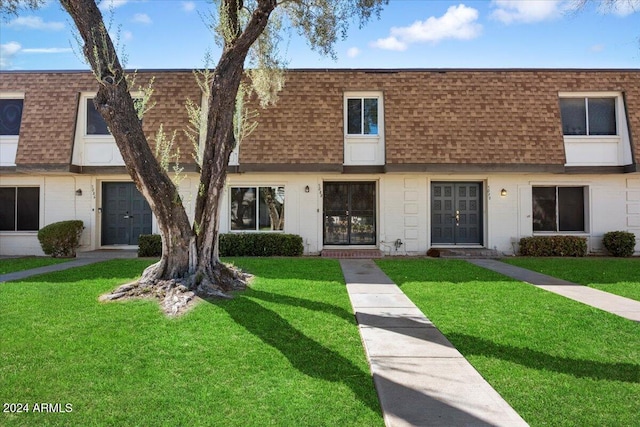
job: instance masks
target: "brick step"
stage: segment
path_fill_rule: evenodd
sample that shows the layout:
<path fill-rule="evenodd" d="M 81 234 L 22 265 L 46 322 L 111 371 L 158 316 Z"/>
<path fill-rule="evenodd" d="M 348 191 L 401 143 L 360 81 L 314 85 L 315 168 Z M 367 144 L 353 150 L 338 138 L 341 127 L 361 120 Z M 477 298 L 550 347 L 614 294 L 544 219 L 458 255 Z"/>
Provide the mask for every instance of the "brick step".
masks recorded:
<path fill-rule="evenodd" d="M 378 259 L 384 257 L 383 253 L 379 250 L 375 249 L 326 249 L 321 251 L 321 257 L 327 258 L 342 259 Z"/>

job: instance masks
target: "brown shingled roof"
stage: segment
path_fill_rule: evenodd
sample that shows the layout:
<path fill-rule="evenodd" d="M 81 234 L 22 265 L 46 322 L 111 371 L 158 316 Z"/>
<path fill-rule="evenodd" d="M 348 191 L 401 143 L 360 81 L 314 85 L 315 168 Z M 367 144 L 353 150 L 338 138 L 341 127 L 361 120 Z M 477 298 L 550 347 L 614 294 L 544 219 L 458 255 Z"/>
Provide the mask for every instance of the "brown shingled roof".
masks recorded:
<path fill-rule="evenodd" d="M 638 164 L 640 157 L 640 70 L 292 70 L 287 73 L 287 83 L 276 106 L 260 111 L 258 128 L 241 145 L 240 164 L 334 165 L 343 164 L 343 92 L 348 91 L 382 91 L 384 95 L 386 152 L 386 162 L 389 167 L 421 164 L 454 165 L 564 165 L 565 158 L 558 100 L 558 92 L 597 91 L 616 91 L 624 94 L 635 159 Z M 0 72 L 0 91 L 25 91 L 23 119 L 16 163 L 25 166 L 37 164 L 69 165 L 71 161 L 79 92 L 96 91 L 98 83 L 90 73 L 66 72 Z M 184 164 L 190 164 L 193 149 L 181 130 L 188 124 L 184 104 L 186 99 L 199 100 L 199 90 L 190 71 L 146 71 L 139 73 L 139 83 L 146 82 L 149 76 L 155 76 L 155 107 L 145 116 L 144 127 L 151 140 L 161 122 L 168 134 L 176 130 Z"/>

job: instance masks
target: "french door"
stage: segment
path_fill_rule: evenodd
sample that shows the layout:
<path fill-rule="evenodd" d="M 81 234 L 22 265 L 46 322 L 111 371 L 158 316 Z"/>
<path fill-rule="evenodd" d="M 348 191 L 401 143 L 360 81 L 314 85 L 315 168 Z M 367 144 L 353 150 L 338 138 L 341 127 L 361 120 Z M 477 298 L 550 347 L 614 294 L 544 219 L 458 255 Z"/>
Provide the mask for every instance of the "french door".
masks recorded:
<path fill-rule="evenodd" d="M 132 182 L 105 182 L 102 186 L 102 245 L 138 245 L 139 234 L 151 234 L 152 228 L 152 213 L 149 205 Z"/>
<path fill-rule="evenodd" d="M 324 245 L 376 245 L 376 182 L 325 182 L 323 194 L 324 236 L 323 241 Z"/>
<path fill-rule="evenodd" d="M 483 241 L 482 200 L 482 184 L 477 182 L 432 182 L 431 187 L 431 243 L 445 245 L 482 245 Z"/>

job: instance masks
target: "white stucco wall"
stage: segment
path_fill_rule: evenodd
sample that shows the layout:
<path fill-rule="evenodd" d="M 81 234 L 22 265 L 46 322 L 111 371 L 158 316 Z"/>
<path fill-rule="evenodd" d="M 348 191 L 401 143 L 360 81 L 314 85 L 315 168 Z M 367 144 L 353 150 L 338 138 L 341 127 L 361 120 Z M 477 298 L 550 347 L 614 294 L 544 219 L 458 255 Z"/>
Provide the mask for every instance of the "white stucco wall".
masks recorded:
<path fill-rule="evenodd" d="M 430 247 L 430 190 L 432 181 L 482 182 L 483 194 L 483 246 L 507 254 L 511 254 L 519 238 L 532 235 L 532 185 L 567 185 L 588 187 L 586 226 L 586 233 L 574 233 L 588 238 L 590 252 L 600 252 L 602 235 L 607 231 L 624 230 L 634 232 L 637 237 L 636 251 L 640 253 L 640 175 L 605 175 L 497 174 L 372 174 L 352 175 L 309 173 L 265 174 L 229 174 L 227 186 L 285 186 L 285 232 L 302 236 L 306 254 L 317 254 L 323 249 L 323 182 L 328 181 L 372 181 L 377 183 L 377 247 L 388 255 L 423 255 Z M 130 181 L 126 175 L 56 175 L 36 176 L 0 174 L 0 186 L 40 186 L 40 226 L 67 219 L 81 219 L 85 225 L 80 251 L 100 249 L 101 217 L 101 186 L 103 182 Z M 0 232 L 0 255 L 43 255 L 35 232 Z M 199 180 L 196 174 L 187 174 L 180 184 L 180 191 L 189 214 L 192 219 Z M 230 231 L 229 200 L 225 191 L 221 213 L 220 232 Z M 394 244 L 399 238 L 402 244 L 397 250 Z M 506 196 L 499 195 L 503 188 L 508 192 Z M 82 195 L 77 195 L 76 190 L 82 190 Z M 154 220 L 153 231 L 158 231 Z"/>

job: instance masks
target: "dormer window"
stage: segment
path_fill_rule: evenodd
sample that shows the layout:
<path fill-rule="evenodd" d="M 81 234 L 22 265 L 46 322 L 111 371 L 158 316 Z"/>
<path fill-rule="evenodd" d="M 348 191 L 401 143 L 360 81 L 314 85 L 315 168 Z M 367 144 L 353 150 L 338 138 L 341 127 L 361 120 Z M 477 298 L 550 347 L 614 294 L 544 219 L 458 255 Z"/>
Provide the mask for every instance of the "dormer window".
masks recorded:
<path fill-rule="evenodd" d="M 560 106 L 562 119 L 563 133 L 566 136 L 572 135 L 587 136 L 604 136 L 617 135 L 616 114 L 616 98 L 612 97 L 581 97 L 579 98 L 560 98 Z"/>
<path fill-rule="evenodd" d="M 0 99 L 0 136 L 19 136 L 20 131 L 23 107 L 23 99 Z"/>
<path fill-rule="evenodd" d="M 94 103 L 93 98 L 86 98 L 86 135 L 110 135 L 110 132 L 105 121 L 95 107 Z"/>
<path fill-rule="evenodd" d="M 347 98 L 347 104 L 346 108 L 347 118 L 347 135 L 378 135 L 379 131 L 378 118 L 379 118 L 378 109 L 378 97 L 360 97 L 358 98 Z"/>

